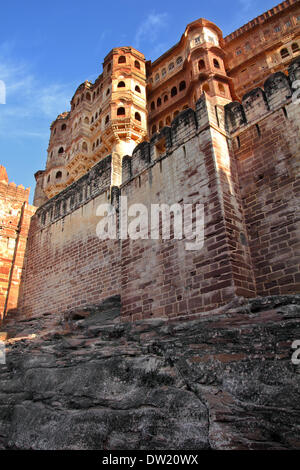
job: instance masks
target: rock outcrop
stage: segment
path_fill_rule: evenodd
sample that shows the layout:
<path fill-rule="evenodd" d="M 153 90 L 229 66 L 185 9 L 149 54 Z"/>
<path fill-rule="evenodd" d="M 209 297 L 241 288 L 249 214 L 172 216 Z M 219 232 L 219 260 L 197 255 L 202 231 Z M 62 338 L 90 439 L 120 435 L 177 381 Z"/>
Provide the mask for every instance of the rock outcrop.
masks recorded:
<path fill-rule="evenodd" d="M 38 324 L 31 320 L 20 322 L 6 328 L 9 334 L 6 344 L 6 365 L 0 365 L 0 449 L 156 449 L 300 449 L 300 367 L 292 363 L 292 342 L 300 338 L 300 296 L 257 298 L 249 302 L 238 298 L 227 308 L 192 321 L 169 321 L 164 318 L 122 324 L 117 316 L 118 299 L 114 299 L 105 308 L 74 313 L 50 329 L 38 329 Z"/>

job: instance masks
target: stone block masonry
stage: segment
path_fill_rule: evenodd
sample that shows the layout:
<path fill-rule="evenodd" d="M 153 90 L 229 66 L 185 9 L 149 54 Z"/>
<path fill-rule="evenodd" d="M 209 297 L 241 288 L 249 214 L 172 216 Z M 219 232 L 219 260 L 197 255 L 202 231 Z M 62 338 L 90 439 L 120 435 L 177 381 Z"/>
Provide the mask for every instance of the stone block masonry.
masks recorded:
<path fill-rule="evenodd" d="M 1 165 L 0 170 L 0 318 L 2 319 L 8 311 L 14 312 L 18 304 L 19 288 L 22 271 L 30 220 L 35 211 L 35 207 L 28 205 L 29 189 L 25 189 L 22 185 L 18 186 L 13 182 L 9 182 L 5 168 Z"/>
<path fill-rule="evenodd" d="M 99 162 L 84 176 L 39 208 L 32 219 L 19 304 L 19 313 L 26 316 L 54 315 L 96 306 L 109 297 L 121 295 L 121 315 L 124 320 L 135 320 L 153 317 L 178 318 L 202 315 L 228 303 L 237 296 L 253 298 L 257 295 L 292 294 L 300 292 L 299 269 L 299 135 L 300 111 L 292 96 L 292 85 L 298 77 L 299 61 L 291 65 L 289 80 L 284 74 L 273 74 L 267 81 L 264 89 L 257 89 L 245 96 L 241 104 L 236 102 L 221 106 L 205 94 L 197 101 L 195 110 L 186 109 L 175 118 L 169 127 L 165 127 L 148 142 L 139 143 L 131 157 L 124 155 L 122 166 L 122 183 L 119 187 L 113 186 L 114 166 L 119 163 L 110 156 Z M 128 207 L 134 203 L 144 204 L 150 212 L 151 204 L 204 204 L 204 248 L 191 252 L 185 249 L 185 240 L 143 240 L 99 240 L 95 230 L 101 218 L 95 213 L 99 204 L 112 202 L 119 218 L 119 196 L 127 196 Z"/>

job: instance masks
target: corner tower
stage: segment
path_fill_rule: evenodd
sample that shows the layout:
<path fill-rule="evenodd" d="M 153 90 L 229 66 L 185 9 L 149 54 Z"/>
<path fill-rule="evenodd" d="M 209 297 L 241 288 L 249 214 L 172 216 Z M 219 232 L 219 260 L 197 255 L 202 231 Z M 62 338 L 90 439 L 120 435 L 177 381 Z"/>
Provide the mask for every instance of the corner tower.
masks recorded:
<path fill-rule="evenodd" d="M 55 195 L 82 176 L 94 165 L 108 155 L 112 154 L 114 168 L 112 185 L 120 185 L 121 161 L 123 155 L 131 155 L 134 147 L 147 137 L 146 84 L 145 57 L 138 51 L 130 47 L 114 48 L 104 59 L 103 72 L 94 83 L 86 81 L 78 87 L 71 101 L 71 111 L 60 114 L 51 125 L 51 130 L 46 167 L 45 171 L 36 172 L 37 185 L 34 202 L 39 205 Z"/>
<path fill-rule="evenodd" d="M 169 126 L 171 122 L 181 110 L 190 107 L 194 107 L 204 90 L 218 104 L 224 105 L 231 101 L 230 79 L 227 75 L 224 64 L 225 54 L 223 50 L 223 42 L 222 31 L 213 23 L 204 19 L 198 19 L 188 25 L 179 42 L 154 62 L 147 62 L 147 81 L 149 125 L 149 134 L 152 135 L 166 125 Z"/>

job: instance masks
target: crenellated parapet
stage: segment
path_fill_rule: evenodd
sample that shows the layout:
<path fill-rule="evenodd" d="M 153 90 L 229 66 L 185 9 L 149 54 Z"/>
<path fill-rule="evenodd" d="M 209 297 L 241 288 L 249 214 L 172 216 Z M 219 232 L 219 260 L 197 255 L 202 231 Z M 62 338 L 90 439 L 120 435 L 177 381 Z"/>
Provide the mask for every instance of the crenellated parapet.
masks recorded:
<path fill-rule="evenodd" d="M 40 207 L 38 209 L 36 213 L 40 227 L 46 226 L 60 219 L 73 212 L 97 196 L 107 191 L 109 196 L 110 194 L 112 171 L 112 156 L 109 155 L 98 163 L 87 173 L 60 192 Z"/>
<path fill-rule="evenodd" d="M 288 104 L 291 100 L 294 92 L 300 87 L 297 81 L 300 80 L 300 56 L 289 65 L 288 76 L 280 71 L 274 73 L 268 77 L 264 84 L 263 88 L 258 87 L 252 90 L 243 96 L 241 103 L 236 101 L 225 105 L 225 119 L 227 131 L 232 134 L 238 131 L 247 125 L 255 122 L 275 110 Z"/>

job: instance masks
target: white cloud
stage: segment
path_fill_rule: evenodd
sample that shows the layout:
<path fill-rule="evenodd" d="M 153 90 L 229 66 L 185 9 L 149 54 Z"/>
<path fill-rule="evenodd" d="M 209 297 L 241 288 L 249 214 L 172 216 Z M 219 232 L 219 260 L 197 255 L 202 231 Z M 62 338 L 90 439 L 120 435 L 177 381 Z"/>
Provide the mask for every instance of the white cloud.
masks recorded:
<path fill-rule="evenodd" d="M 138 49 L 143 41 L 150 43 L 156 42 L 160 32 L 163 28 L 167 26 L 167 20 L 168 16 L 167 13 L 157 13 L 153 12 L 148 14 L 144 21 L 140 24 L 136 32 L 135 37 L 135 45 Z"/>
<path fill-rule="evenodd" d="M 45 138 L 46 132 L 46 127 L 49 136 L 49 126 L 59 113 L 69 109 L 69 103 L 75 88 L 75 84 L 53 83 L 42 83 L 37 75 L 33 72 L 31 64 L 24 62 L 23 63 L 14 59 L 14 45 L 7 43 L 2 43 L 0 46 L 0 79 L 5 83 L 6 89 L 6 104 L 0 106 L 0 135 L 24 137 L 25 136 Z"/>

